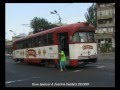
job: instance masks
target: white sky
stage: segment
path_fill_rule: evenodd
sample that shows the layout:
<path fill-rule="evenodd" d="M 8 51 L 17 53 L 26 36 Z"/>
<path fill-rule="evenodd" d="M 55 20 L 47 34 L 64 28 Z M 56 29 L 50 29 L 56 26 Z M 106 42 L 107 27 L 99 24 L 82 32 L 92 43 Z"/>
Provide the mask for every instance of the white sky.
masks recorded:
<path fill-rule="evenodd" d="M 87 11 L 87 9 L 93 4 L 91 3 L 6 3 L 5 8 L 6 9 L 5 12 L 5 19 L 6 25 L 5 23 L 6 35 L 6 39 L 12 40 L 12 35 L 13 37 L 14 33 L 9 31 L 10 30 L 14 31 L 16 35 L 20 35 L 18 34 L 23 33 L 27 34 L 31 31 L 33 30 L 29 27 L 28 27 L 29 25 L 24 26 L 21 24 L 30 24 L 30 21 L 35 17 L 45 18 L 47 20 L 52 23 L 56 23 L 60 20 L 58 20 L 58 16 L 54 14 L 50 14 L 51 11 L 57 10 L 57 11 L 62 19 L 62 23 L 64 23 L 69 24 L 79 22 L 86 21 L 84 16 Z"/>

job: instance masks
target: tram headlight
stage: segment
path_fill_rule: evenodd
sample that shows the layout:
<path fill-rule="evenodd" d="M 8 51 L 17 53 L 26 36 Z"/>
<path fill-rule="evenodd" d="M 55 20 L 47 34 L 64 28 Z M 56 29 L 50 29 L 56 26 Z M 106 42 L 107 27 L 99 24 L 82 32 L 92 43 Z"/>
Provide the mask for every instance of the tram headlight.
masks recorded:
<path fill-rule="evenodd" d="M 92 54 L 90 53 L 92 52 L 88 51 L 88 55 Z"/>

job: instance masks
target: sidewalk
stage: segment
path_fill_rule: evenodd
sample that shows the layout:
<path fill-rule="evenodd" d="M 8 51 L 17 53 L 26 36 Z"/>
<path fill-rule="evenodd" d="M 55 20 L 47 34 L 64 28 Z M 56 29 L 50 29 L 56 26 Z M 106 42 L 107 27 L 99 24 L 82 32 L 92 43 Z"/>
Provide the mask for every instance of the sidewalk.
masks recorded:
<path fill-rule="evenodd" d="M 115 52 L 110 52 L 112 53 L 98 53 L 98 55 L 97 56 L 99 60 L 110 59 L 111 61 L 111 59 L 115 60 Z"/>

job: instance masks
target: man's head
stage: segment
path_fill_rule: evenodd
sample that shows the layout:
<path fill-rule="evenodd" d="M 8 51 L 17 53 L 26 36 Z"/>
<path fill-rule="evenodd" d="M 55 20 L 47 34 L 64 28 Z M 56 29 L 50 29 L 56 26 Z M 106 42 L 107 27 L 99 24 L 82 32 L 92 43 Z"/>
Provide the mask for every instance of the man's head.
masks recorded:
<path fill-rule="evenodd" d="M 61 55 L 64 55 L 64 51 L 61 51 Z"/>

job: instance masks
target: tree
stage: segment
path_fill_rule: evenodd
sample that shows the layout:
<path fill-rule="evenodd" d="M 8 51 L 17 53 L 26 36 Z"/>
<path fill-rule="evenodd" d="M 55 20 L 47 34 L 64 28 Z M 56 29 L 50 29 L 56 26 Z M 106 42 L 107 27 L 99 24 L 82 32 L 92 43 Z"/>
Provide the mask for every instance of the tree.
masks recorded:
<path fill-rule="evenodd" d="M 30 24 L 31 26 L 32 29 L 33 27 L 33 33 L 35 33 L 45 30 L 58 26 L 55 24 L 53 24 L 49 22 L 45 19 L 44 18 L 34 17 Z"/>
<path fill-rule="evenodd" d="M 96 27 L 97 27 L 96 12 L 96 4 L 92 4 L 87 10 L 86 14 L 85 15 L 86 21 L 92 24 Z"/>

